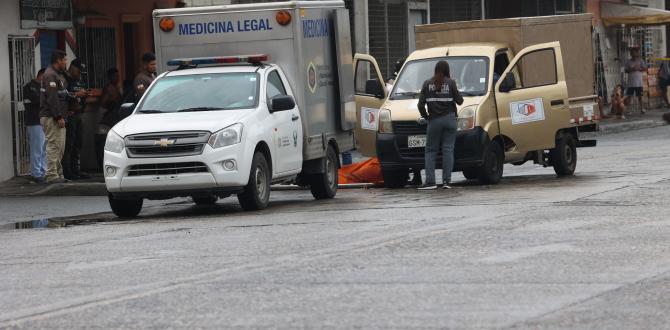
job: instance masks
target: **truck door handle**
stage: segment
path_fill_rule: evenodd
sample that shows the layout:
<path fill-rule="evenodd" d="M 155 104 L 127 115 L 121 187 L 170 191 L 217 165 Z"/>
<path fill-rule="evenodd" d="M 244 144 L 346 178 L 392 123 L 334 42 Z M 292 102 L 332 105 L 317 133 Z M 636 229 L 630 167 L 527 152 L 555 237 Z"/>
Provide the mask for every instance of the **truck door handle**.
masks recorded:
<path fill-rule="evenodd" d="M 294 114 L 292 117 L 292 121 L 296 121 L 299 120 L 300 117 L 299 116 Z"/>
<path fill-rule="evenodd" d="M 555 106 L 564 105 L 564 100 L 552 100 L 551 102 L 551 106 Z"/>

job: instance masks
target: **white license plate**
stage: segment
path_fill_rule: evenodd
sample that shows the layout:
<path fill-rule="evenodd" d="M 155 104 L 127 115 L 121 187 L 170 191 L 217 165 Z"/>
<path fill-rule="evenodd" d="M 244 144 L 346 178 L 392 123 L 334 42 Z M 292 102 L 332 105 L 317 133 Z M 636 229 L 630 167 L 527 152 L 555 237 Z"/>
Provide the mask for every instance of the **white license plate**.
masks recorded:
<path fill-rule="evenodd" d="M 425 147 L 426 145 L 426 136 L 424 135 L 415 135 L 413 136 L 408 136 L 408 147 L 411 148 L 418 148 Z"/>

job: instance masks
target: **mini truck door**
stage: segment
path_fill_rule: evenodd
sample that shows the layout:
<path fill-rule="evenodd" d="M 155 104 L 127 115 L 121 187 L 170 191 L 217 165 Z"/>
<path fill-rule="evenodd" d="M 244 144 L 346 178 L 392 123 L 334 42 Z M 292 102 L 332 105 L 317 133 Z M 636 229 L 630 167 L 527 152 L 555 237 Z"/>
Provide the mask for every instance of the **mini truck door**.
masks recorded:
<path fill-rule="evenodd" d="M 372 56 L 357 53 L 354 57 L 354 80 L 356 108 L 356 138 L 359 151 L 365 156 L 372 157 L 376 155 L 376 137 L 379 120 L 379 110 L 387 96 L 385 84 L 376 61 Z"/>
<path fill-rule="evenodd" d="M 519 151 L 524 152 L 549 149 L 555 147 L 555 132 L 569 124 L 570 116 L 568 105 L 568 94 L 561 50 L 559 41 L 527 47 L 517 54 L 496 84 L 495 91 L 498 115 L 501 134 L 511 139 Z M 513 72 L 516 68 L 519 73 L 520 79 L 516 78 Z"/>

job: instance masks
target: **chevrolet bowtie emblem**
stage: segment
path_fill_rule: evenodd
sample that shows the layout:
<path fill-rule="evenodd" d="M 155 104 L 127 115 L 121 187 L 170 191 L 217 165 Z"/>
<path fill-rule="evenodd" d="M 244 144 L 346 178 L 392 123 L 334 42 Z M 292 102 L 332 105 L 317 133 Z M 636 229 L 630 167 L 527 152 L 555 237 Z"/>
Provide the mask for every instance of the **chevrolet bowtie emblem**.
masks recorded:
<path fill-rule="evenodd" d="M 170 140 L 166 138 L 165 138 L 158 140 L 154 141 L 154 145 L 157 145 L 161 147 L 167 147 L 174 144 L 175 142 L 175 140 Z"/>

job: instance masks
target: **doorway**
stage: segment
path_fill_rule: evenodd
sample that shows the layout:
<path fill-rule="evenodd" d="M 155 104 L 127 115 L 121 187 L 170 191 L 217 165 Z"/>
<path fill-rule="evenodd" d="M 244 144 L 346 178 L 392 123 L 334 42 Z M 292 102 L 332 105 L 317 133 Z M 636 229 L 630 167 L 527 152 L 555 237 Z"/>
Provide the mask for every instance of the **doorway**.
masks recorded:
<path fill-rule="evenodd" d="M 25 124 L 25 108 L 23 102 L 23 88 L 27 83 L 31 81 L 35 72 L 35 38 L 27 36 L 9 36 L 8 41 L 10 73 L 11 95 L 10 101 L 13 126 L 13 143 L 14 171 L 17 176 L 30 174 L 30 153 L 28 139 Z"/>

